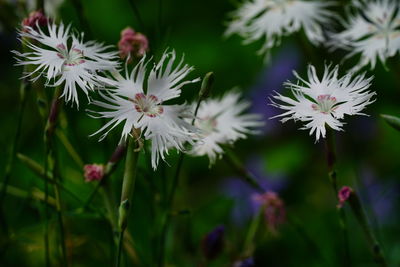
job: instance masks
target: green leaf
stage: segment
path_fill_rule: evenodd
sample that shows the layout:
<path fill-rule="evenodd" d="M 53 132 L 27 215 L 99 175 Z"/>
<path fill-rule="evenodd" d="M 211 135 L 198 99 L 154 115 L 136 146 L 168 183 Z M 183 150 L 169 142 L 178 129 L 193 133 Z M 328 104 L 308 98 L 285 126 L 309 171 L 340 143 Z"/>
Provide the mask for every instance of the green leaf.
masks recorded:
<path fill-rule="evenodd" d="M 399 131 L 400 131 L 400 118 L 395 116 L 383 114 L 381 114 L 381 117 L 391 126 L 395 129 Z"/>

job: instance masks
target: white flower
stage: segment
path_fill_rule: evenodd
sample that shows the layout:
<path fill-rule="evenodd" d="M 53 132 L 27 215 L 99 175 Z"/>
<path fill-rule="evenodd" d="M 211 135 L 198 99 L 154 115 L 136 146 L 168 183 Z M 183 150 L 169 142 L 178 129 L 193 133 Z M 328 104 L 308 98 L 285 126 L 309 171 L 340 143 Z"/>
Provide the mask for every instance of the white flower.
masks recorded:
<path fill-rule="evenodd" d="M 302 28 L 310 41 L 314 44 L 319 44 L 325 40 L 321 25 L 330 25 L 331 19 L 334 15 L 326 8 L 333 3 L 330 1 L 316 1 L 294 0 L 248 0 L 237 10 L 231 14 L 232 20 L 229 24 L 226 32 L 227 36 L 236 33 L 243 37 L 246 43 L 250 43 L 260 39 L 264 38 L 264 44 L 258 53 L 263 54 L 273 47 L 279 44 L 282 36 L 286 36 L 298 31 Z"/>
<path fill-rule="evenodd" d="M 386 59 L 400 52 L 400 22 L 399 1 L 391 0 L 372 0 L 370 1 L 354 1 L 354 5 L 358 7 L 358 13 L 354 15 L 350 14 L 347 22 L 343 21 L 345 30 L 339 33 L 331 34 L 330 46 L 334 48 L 342 48 L 349 51 L 348 57 L 360 54 L 360 60 L 353 70 L 355 71 L 365 66 L 370 64 L 372 70 L 374 68 L 378 59 L 384 64 Z"/>
<path fill-rule="evenodd" d="M 316 136 L 316 141 L 318 141 L 321 135 L 325 139 L 326 130 L 325 125 L 333 129 L 340 131 L 344 123 L 340 121 L 346 115 L 366 115 L 361 112 L 366 106 L 375 101 L 371 99 L 376 93 L 368 91 L 373 77 L 365 78 L 365 74 L 359 75 L 354 77 L 353 73 L 349 73 L 340 78 L 338 76 L 338 65 L 332 69 L 328 66 L 325 67 L 324 73 L 322 79 L 318 78 L 315 67 L 310 65 L 308 69 L 308 81 L 303 79 L 295 72 L 296 78 L 300 80 L 304 85 L 295 84 L 290 82 L 285 83 L 286 87 L 291 89 L 294 98 L 287 97 L 278 93 L 272 97 L 282 102 L 278 103 L 272 101 L 272 105 L 287 111 L 272 118 L 283 117 L 282 122 L 285 122 L 291 119 L 305 122 L 305 124 L 301 129 L 305 130 L 310 129 L 310 136 L 315 132 Z"/>
<path fill-rule="evenodd" d="M 223 152 L 221 145 L 232 144 L 239 139 L 245 139 L 247 134 L 254 134 L 258 132 L 254 129 L 261 126 L 262 126 L 261 116 L 258 114 L 247 114 L 243 112 L 250 106 L 249 102 L 240 100 L 241 94 L 235 91 L 233 91 L 226 94 L 219 99 L 208 99 L 201 102 L 195 121 L 195 125 L 199 130 L 199 139 L 192 148 L 189 153 L 196 156 L 208 155 L 210 161 L 210 165 L 214 163 L 218 155 L 221 158 Z"/>
<path fill-rule="evenodd" d="M 77 85 L 87 96 L 89 90 L 92 90 L 94 86 L 101 86 L 106 79 L 98 75 L 99 72 L 114 69 L 118 66 L 117 59 L 117 52 L 104 52 L 108 47 L 103 46 L 93 41 L 83 42 L 81 37 L 70 34 L 70 26 L 65 28 L 63 24 L 58 25 L 54 24 L 49 24 L 46 32 L 41 29 L 36 30 L 30 27 L 26 27 L 19 33 L 28 48 L 32 50 L 31 52 L 21 53 L 13 51 L 17 56 L 17 65 L 34 65 L 35 69 L 31 72 L 26 74 L 25 78 L 32 76 L 32 80 L 36 80 L 41 76 L 46 77 L 46 86 L 59 86 L 64 84 L 62 97 L 64 97 L 66 102 L 72 101 L 78 105 L 78 100 Z"/>
<path fill-rule="evenodd" d="M 194 128 L 184 119 L 190 115 L 185 105 L 168 105 L 163 102 L 179 97 L 181 93 L 181 88 L 186 84 L 199 81 L 199 79 L 184 81 L 184 78 L 194 69 L 183 63 L 183 57 L 177 66 L 173 67 L 176 57 L 175 51 L 169 53 L 165 52 L 159 62 L 151 68 L 148 78 L 146 78 L 147 67 L 150 61 L 144 57 L 136 66 L 130 74 L 126 70 L 126 77 L 117 77 L 116 87 L 101 94 L 103 101 L 95 101 L 92 103 L 107 110 L 104 111 L 93 112 L 101 117 L 111 119 L 106 124 L 93 135 L 103 132 L 100 140 L 104 138 L 113 128 L 122 123 L 124 124 L 121 137 L 121 141 L 125 141 L 130 134 L 133 128 L 140 130 L 146 140 L 151 140 L 151 162 L 154 169 L 157 167 L 160 157 L 164 160 L 169 148 L 174 147 L 182 152 L 185 142 L 193 143 L 194 135 L 192 131 Z M 147 90 L 142 89 L 147 85 Z"/>

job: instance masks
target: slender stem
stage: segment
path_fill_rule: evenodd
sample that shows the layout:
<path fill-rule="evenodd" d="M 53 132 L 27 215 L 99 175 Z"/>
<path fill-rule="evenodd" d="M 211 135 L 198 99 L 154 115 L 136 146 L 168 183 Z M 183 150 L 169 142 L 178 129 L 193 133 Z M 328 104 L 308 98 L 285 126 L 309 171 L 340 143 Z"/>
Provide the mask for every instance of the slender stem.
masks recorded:
<path fill-rule="evenodd" d="M 123 241 L 123 237 L 125 229 L 121 231 L 120 230 L 118 239 L 117 254 L 116 263 L 116 267 L 119 267 L 120 265 L 122 251 Z"/>
<path fill-rule="evenodd" d="M 48 172 L 45 176 L 44 169 L 38 162 L 37 162 L 23 154 L 19 153 L 17 153 L 17 155 L 18 159 L 34 172 L 39 177 L 43 179 L 52 184 L 57 184 L 59 187 L 61 189 L 72 197 L 78 202 L 82 204 L 83 202 L 75 193 L 71 191 L 63 185 L 63 184 L 56 180 L 51 179 L 51 174 Z"/>
<path fill-rule="evenodd" d="M 105 172 L 103 177 L 101 181 L 97 184 L 92 192 L 89 196 L 86 202 L 83 207 L 83 209 L 86 209 L 90 204 L 96 194 L 103 184 L 110 176 L 115 170 L 117 166 L 117 164 L 125 153 L 126 149 L 126 147 L 123 143 L 122 145 L 118 145 L 111 157 L 107 163 L 105 168 Z"/>
<path fill-rule="evenodd" d="M 225 148 L 225 153 L 226 151 L 224 158 L 227 163 L 234 169 L 243 180 L 255 189 L 261 193 L 265 192 L 264 188 L 259 184 L 253 174 L 246 169 L 245 166 L 243 166 L 234 153 L 227 148 Z"/>
<path fill-rule="evenodd" d="M 307 245 L 312 254 L 319 258 L 323 263 L 322 266 L 327 266 L 328 261 L 326 260 L 319 247 L 309 235 L 306 231 L 302 226 L 299 219 L 291 215 L 292 216 L 287 216 L 287 222 L 290 226 L 294 228 L 294 229 L 303 239 Z"/>
<path fill-rule="evenodd" d="M 60 130 L 57 129 L 55 132 L 57 137 L 61 142 L 64 146 L 68 153 L 74 161 L 78 166 L 79 168 L 83 168 L 84 165 L 83 161 L 79 155 L 76 150 L 68 139 L 66 135 Z"/>
<path fill-rule="evenodd" d="M 119 267 L 120 265 L 122 250 L 121 248 L 123 243 L 124 233 L 127 227 L 130 208 L 132 201 L 133 194 L 136 180 L 137 172 L 137 165 L 139 153 L 138 149 L 139 145 L 133 138 L 129 138 L 129 143 L 127 148 L 127 152 L 125 164 L 125 168 L 122 187 L 118 221 L 119 237 L 118 248 L 116 262 L 116 266 Z M 133 131 L 137 131 L 135 128 Z"/>
<path fill-rule="evenodd" d="M 243 248 L 246 255 L 244 256 L 249 256 L 252 254 L 254 238 L 255 238 L 258 227 L 260 223 L 261 217 L 262 219 L 263 210 L 261 207 L 260 210 L 254 215 L 247 233 L 244 243 L 244 247 Z"/>
<path fill-rule="evenodd" d="M 174 176 L 172 184 L 171 191 L 167 196 L 166 207 L 167 212 L 166 213 L 162 229 L 160 241 L 160 248 L 158 262 L 158 266 L 160 267 L 164 266 L 165 256 L 165 251 L 166 239 L 171 219 L 172 213 L 172 207 L 177 187 L 178 187 L 180 174 L 183 163 L 185 157 L 185 153 L 180 153 L 177 163 L 177 165 Z M 198 99 L 195 109 L 194 116 L 192 120 L 191 124 L 194 125 L 199 108 L 201 103 L 204 98 L 201 95 Z"/>
<path fill-rule="evenodd" d="M 91 31 L 91 27 L 90 29 L 89 23 L 84 13 L 84 9 L 82 3 L 84 1 L 76 0 L 71 0 L 74 7 L 77 13 L 79 20 L 80 23 L 85 30 L 86 34 L 87 32 L 90 38 L 92 36 Z"/>
<path fill-rule="evenodd" d="M 9 183 L 11 177 L 11 173 L 14 165 L 16 152 L 21 133 L 22 120 L 26 104 L 26 99 L 27 101 L 26 95 L 29 84 L 26 80 L 22 80 L 20 87 L 20 104 L 17 112 L 17 116 L 16 133 L 12 142 L 11 145 L 10 153 L 5 170 L 5 172 L 2 187 L 1 185 L 0 198 L 1 221 L 3 228 L 7 234 L 8 230 L 7 224 L 3 215 L 3 209 L 5 194 L 7 191 L 7 187 Z"/>
<path fill-rule="evenodd" d="M 36 5 L 36 10 L 42 10 L 43 14 L 46 14 L 44 13 L 45 11 L 44 4 L 44 0 L 37 0 Z"/>
<path fill-rule="evenodd" d="M 139 10 L 136 5 L 135 0 L 129 0 L 129 4 L 130 4 L 136 18 L 139 24 L 139 26 L 142 30 L 142 31 L 146 32 L 146 29 L 140 14 Z"/>
<path fill-rule="evenodd" d="M 382 248 L 377 239 L 368 221 L 368 219 L 364 209 L 363 208 L 360 200 L 358 196 L 355 192 L 352 192 L 349 199 L 349 203 L 352 210 L 360 225 L 371 248 L 371 252 L 372 252 L 375 263 L 380 266 L 384 267 L 388 266 L 384 257 Z"/>
<path fill-rule="evenodd" d="M 304 58 L 308 61 L 312 61 L 310 62 L 307 63 L 311 63 L 315 65 L 320 63 L 319 57 L 317 55 L 314 50 L 311 46 L 309 42 L 304 33 L 298 33 L 296 37 L 297 37 L 297 40 L 301 48 L 305 55 L 304 54 Z"/>
<path fill-rule="evenodd" d="M 112 234 L 114 242 L 118 247 L 119 239 L 118 222 L 117 213 L 114 195 L 110 187 L 109 180 L 105 180 L 103 186 L 99 190 L 105 204 L 109 221 L 112 228 Z M 124 239 L 123 246 L 126 252 L 130 258 L 133 264 L 137 264 L 135 266 L 139 264 L 139 261 L 135 250 L 132 244 L 133 244 L 132 237 L 127 229 L 124 234 Z M 115 235 L 118 234 L 118 236 Z"/>
<path fill-rule="evenodd" d="M 160 251 L 158 259 L 158 266 L 163 267 L 165 259 L 165 249 L 168 230 L 171 219 L 172 212 L 172 208 L 177 187 L 178 187 L 180 174 L 184 158 L 185 156 L 182 152 L 179 157 L 174 177 L 170 194 L 167 196 L 166 209 L 166 213 L 164 216 L 164 221 L 161 232 L 160 243 Z M 212 86 L 214 82 L 214 76 L 213 72 L 208 72 L 204 77 L 199 91 L 197 103 L 195 109 L 193 118 L 191 123 L 194 127 L 198 111 L 200 107 L 202 101 L 207 98 L 210 94 Z"/>
<path fill-rule="evenodd" d="M 46 155 L 44 171 L 45 175 L 49 171 L 51 175 L 50 178 L 55 181 L 56 177 L 56 159 L 54 153 L 53 139 L 57 121 L 61 102 L 60 97 L 62 92 L 62 88 L 58 86 L 55 90 L 45 129 L 44 135 L 45 149 Z M 54 183 L 54 191 L 57 204 L 57 216 L 59 227 L 60 235 L 60 239 L 62 251 L 63 265 L 68 265 L 66 251 L 65 238 L 64 225 L 63 223 L 62 208 L 60 190 L 58 184 Z M 47 199 L 49 195 L 48 188 L 48 182 L 46 178 L 45 185 L 45 196 Z M 48 224 L 47 222 L 46 237 L 47 247 L 48 245 Z M 46 211 L 46 221 L 48 221 L 48 208 Z M 46 257 L 46 263 L 49 261 Z M 48 254 L 48 251 L 45 253 Z"/>
<path fill-rule="evenodd" d="M 48 205 L 53 207 L 56 208 L 56 202 L 54 198 L 50 197 L 48 199 L 46 203 L 45 201 L 44 192 L 41 191 L 37 189 L 35 190 L 30 191 L 26 191 L 17 187 L 16 187 L 9 185 L 6 192 L 7 194 L 20 198 L 28 198 L 30 199 L 42 201 Z"/>
<path fill-rule="evenodd" d="M 336 152 L 336 148 L 334 131 L 328 127 L 325 140 L 327 156 L 328 173 L 330 182 L 335 195 L 336 199 L 338 199 L 338 187 L 337 183 L 336 162 L 337 157 Z M 347 266 L 351 266 L 351 258 L 350 253 L 348 233 L 346 215 L 344 209 L 338 209 L 339 223 L 340 229 L 341 229 L 344 246 L 344 264 Z"/>

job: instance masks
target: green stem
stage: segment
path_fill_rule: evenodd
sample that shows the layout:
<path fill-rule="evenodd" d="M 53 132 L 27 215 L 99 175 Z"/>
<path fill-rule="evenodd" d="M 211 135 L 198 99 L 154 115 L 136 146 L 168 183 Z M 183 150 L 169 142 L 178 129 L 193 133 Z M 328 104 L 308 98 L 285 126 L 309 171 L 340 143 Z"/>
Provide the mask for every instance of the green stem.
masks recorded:
<path fill-rule="evenodd" d="M 324 263 L 320 265 L 323 266 L 328 266 L 328 262 L 320 250 L 319 246 L 315 242 L 309 235 L 306 230 L 305 230 L 301 224 L 301 220 L 300 220 L 293 216 L 287 216 L 287 222 L 298 234 L 304 241 L 307 245 L 312 255 L 315 255 Z"/>
<path fill-rule="evenodd" d="M 76 0 L 71 0 L 74 7 L 77 13 L 79 21 L 81 25 L 85 31 L 89 36 L 90 37 L 92 36 L 91 29 L 88 21 L 84 13 L 84 9 L 82 3 L 84 1 Z"/>
<path fill-rule="evenodd" d="M 118 241 L 117 250 L 116 267 L 119 267 L 120 265 L 122 250 L 124 234 L 125 229 L 124 229 L 119 232 Z"/>
<path fill-rule="evenodd" d="M 136 5 L 135 0 L 129 0 L 129 4 L 130 4 L 136 18 L 142 31 L 146 32 L 146 29 L 140 14 L 139 10 Z"/>
<path fill-rule="evenodd" d="M 254 238 L 255 238 L 258 227 L 262 218 L 263 210 L 261 207 L 257 214 L 254 215 L 252 220 L 250 224 L 250 226 L 245 239 L 244 244 L 243 250 L 245 254 L 245 256 L 251 256 L 254 248 L 253 242 L 254 244 Z"/>
<path fill-rule="evenodd" d="M 6 192 L 7 194 L 20 198 L 27 199 L 25 198 L 41 201 L 52 207 L 56 208 L 56 201 L 54 198 L 50 197 L 48 198 L 47 202 L 45 201 L 44 192 L 41 191 L 37 189 L 30 192 L 13 186 L 9 185 Z M 0 185 L 4 185 L 2 184 L 0 184 Z"/>
<path fill-rule="evenodd" d="M 62 91 L 62 89 L 59 85 L 55 90 L 45 129 L 44 135 L 44 139 L 46 156 L 45 162 L 44 173 L 50 172 L 50 179 L 55 181 L 56 177 L 56 159 L 54 153 L 53 139 L 58 117 L 61 102 L 60 98 Z M 61 247 L 62 251 L 62 262 L 64 266 L 68 266 L 65 241 L 65 236 L 63 220 L 61 198 L 59 185 L 54 182 L 54 192 L 57 204 L 57 217 L 59 226 Z M 45 237 L 46 241 L 46 263 L 49 263 L 48 246 L 48 222 L 49 216 L 48 209 L 46 209 L 46 233 Z M 45 185 L 45 194 L 46 200 L 49 196 L 48 187 L 48 182 L 46 178 Z"/>
<path fill-rule="evenodd" d="M 57 137 L 61 142 L 64 146 L 66 150 L 71 157 L 78 166 L 78 167 L 82 169 L 84 165 L 83 161 L 79 155 L 76 150 L 68 139 L 66 135 L 60 130 L 57 129 L 55 132 Z"/>
<path fill-rule="evenodd" d="M 178 187 L 179 179 L 180 174 L 183 163 L 184 157 L 185 157 L 183 153 L 181 153 L 178 160 L 177 165 L 177 166 L 173 180 L 171 191 L 167 198 L 166 207 L 167 211 L 165 216 L 164 214 L 164 220 L 162 230 L 161 229 L 160 248 L 158 262 L 158 267 L 163 267 L 164 265 L 165 257 L 165 253 L 166 239 L 170 223 L 171 223 L 172 213 L 172 206 L 174 199 L 177 187 Z"/>
<path fill-rule="evenodd" d="M 78 196 L 67 188 L 61 183 L 58 181 L 51 178 L 51 173 L 47 172 L 47 175 L 45 175 L 44 168 L 37 162 L 23 154 L 19 153 L 17 153 L 17 158 L 36 174 L 39 177 L 50 183 L 54 185 L 55 184 L 66 193 L 70 195 L 72 197 L 78 202 L 82 204 L 83 202 Z"/>
<path fill-rule="evenodd" d="M 137 164 L 139 155 L 137 142 L 131 137 L 128 142 L 127 152 L 125 164 L 125 168 L 123 180 L 119 210 L 118 224 L 119 236 L 118 248 L 116 262 L 116 266 L 119 267 L 121 258 L 124 233 L 127 227 L 130 208 L 132 200 L 135 184 L 137 173 Z M 137 131 L 134 128 L 133 131 Z"/>
<path fill-rule="evenodd" d="M 119 240 L 119 236 L 116 236 L 116 234 L 119 234 L 118 227 L 118 222 L 117 213 L 114 195 L 110 187 L 109 181 L 105 179 L 103 186 L 99 190 L 105 204 L 107 212 L 109 222 L 112 229 L 112 234 L 114 242 L 118 247 Z M 126 252 L 135 266 L 139 264 L 139 261 L 135 250 L 133 244 L 132 237 L 127 229 L 124 234 L 123 245 Z"/>
<path fill-rule="evenodd" d="M 336 145 L 334 132 L 330 127 L 327 130 L 325 142 L 326 141 L 327 160 L 328 170 L 329 179 L 336 198 L 338 201 L 338 187 L 337 183 L 336 162 L 337 157 L 336 154 Z M 342 234 L 343 241 L 344 245 L 344 254 L 345 252 L 344 262 L 345 266 L 351 266 L 351 258 L 350 253 L 348 233 L 346 215 L 344 209 L 338 209 L 339 224 Z"/>
<path fill-rule="evenodd" d="M 353 212 L 360 225 L 371 248 L 371 252 L 372 252 L 375 263 L 380 266 L 384 267 L 388 266 L 384 256 L 383 251 L 369 223 L 365 212 L 363 208 L 360 200 L 356 192 L 352 192 L 348 201 Z"/>
<path fill-rule="evenodd" d="M 94 197 L 97 193 L 98 191 L 103 185 L 108 178 L 115 170 L 117 166 L 117 164 L 125 153 L 126 147 L 124 144 L 122 145 L 118 145 L 105 167 L 105 172 L 103 177 L 99 183 L 97 183 L 94 189 L 87 199 L 85 205 L 84 203 L 83 209 L 86 209 L 90 204 Z"/>
<path fill-rule="evenodd" d="M 165 251 L 166 239 L 169 227 L 171 221 L 172 211 L 172 207 L 177 187 L 178 187 L 180 174 L 183 163 L 185 157 L 185 153 L 180 153 L 175 173 L 172 184 L 171 191 L 167 197 L 166 206 L 166 210 L 167 210 L 161 232 L 160 243 L 160 248 L 158 260 L 158 266 L 163 267 L 165 259 Z M 200 97 L 199 98 L 196 105 L 193 121 L 192 119 L 192 125 L 194 125 L 198 110 L 203 99 L 204 98 Z"/>
<path fill-rule="evenodd" d="M 26 95 L 29 84 L 26 80 L 22 80 L 20 87 L 20 104 L 17 113 L 17 117 L 16 132 L 13 140 L 11 144 L 10 154 L 6 165 L 4 177 L 2 187 L 1 185 L 0 198 L 1 221 L 3 228 L 7 234 L 8 230 L 7 224 L 3 215 L 3 209 L 5 194 L 7 191 L 7 187 L 9 183 L 11 176 L 11 172 L 14 165 L 16 152 L 21 133 L 22 120 L 26 104 L 26 99 L 27 101 Z"/>
<path fill-rule="evenodd" d="M 165 259 L 165 250 L 167 235 L 169 227 L 171 220 L 172 212 L 172 208 L 177 187 L 178 187 L 180 174 L 184 159 L 186 154 L 181 153 L 178 160 L 170 194 L 167 196 L 166 209 L 166 213 L 164 216 L 164 221 L 161 232 L 160 243 L 160 250 L 158 260 L 158 266 L 163 267 Z M 214 82 L 214 76 L 213 72 L 208 72 L 204 77 L 201 85 L 196 106 L 191 124 L 194 125 L 201 102 L 209 96 Z"/>
<path fill-rule="evenodd" d="M 263 188 L 257 181 L 253 174 L 246 169 L 241 163 L 235 154 L 227 148 L 225 148 L 225 153 L 226 151 L 224 158 L 228 165 L 230 165 L 243 180 L 245 182 L 261 193 L 264 193 L 265 191 Z"/>

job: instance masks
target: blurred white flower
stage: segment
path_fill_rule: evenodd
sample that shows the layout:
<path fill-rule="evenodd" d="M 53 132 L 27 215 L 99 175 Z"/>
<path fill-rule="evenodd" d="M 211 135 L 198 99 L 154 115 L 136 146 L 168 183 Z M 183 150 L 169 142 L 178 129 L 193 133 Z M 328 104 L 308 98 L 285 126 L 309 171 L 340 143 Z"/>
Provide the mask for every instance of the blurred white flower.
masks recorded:
<path fill-rule="evenodd" d="M 326 65 L 322 79 L 318 78 L 315 67 L 310 65 L 308 68 L 308 81 L 302 78 L 295 72 L 296 77 L 302 84 L 288 82 L 284 85 L 292 91 L 294 98 L 284 96 L 278 93 L 272 97 L 280 102 L 271 101 L 273 106 L 287 111 L 272 118 L 283 117 L 282 123 L 292 119 L 295 121 L 299 120 L 306 123 L 301 129 L 305 130 L 310 129 L 310 136 L 315 132 L 317 142 L 321 136 L 325 139 L 326 130 L 325 125 L 335 130 L 341 131 L 344 123 L 340 121 L 346 115 L 366 115 L 360 112 L 368 105 L 374 102 L 373 97 L 375 93 L 367 90 L 371 86 L 372 77 L 366 78 L 364 73 L 355 77 L 353 73 L 349 73 L 340 78 L 338 76 L 338 65 L 332 69 Z"/>
<path fill-rule="evenodd" d="M 27 26 L 19 34 L 24 43 L 32 51 L 24 53 L 13 51 L 17 58 L 17 65 L 34 65 L 35 69 L 31 72 L 27 73 L 25 77 L 32 77 L 33 82 L 43 75 L 46 79 L 46 86 L 59 86 L 64 84 L 62 97 L 64 97 L 66 102 L 72 101 L 74 103 L 79 104 L 78 100 L 77 85 L 87 96 L 89 90 L 92 90 L 94 86 L 101 86 L 106 79 L 98 75 L 98 72 L 115 69 L 118 65 L 116 60 L 118 56 L 117 52 L 104 52 L 108 47 L 103 46 L 93 41 L 83 42 L 82 37 L 78 37 L 70 33 L 70 26 L 65 28 L 63 24 L 58 25 L 50 23 L 44 30 L 39 27 L 37 29 Z"/>
<path fill-rule="evenodd" d="M 235 91 L 227 93 L 219 99 L 208 99 L 201 102 L 195 121 L 195 125 L 199 130 L 199 138 L 189 152 L 191 154 L 197 156 L 207 155 L 210 161 L 210 165 L 214 163 L 218 155 L 220 158 L 224 152 L 221 145 L 232 144 L 239 139 L 245 139 L 247 134 L 253 134 L 257 133 L 256 128 L 263 125 L 261 115 L 257 114 L 248 114 L 243 112 L 250 106 L 250 103 L 246 101 L 240 100 L 241 94 Z"/>
<path fill-rule="evenodd" d="M 133 128 L 140 129 L 142 134 L 146 140 L 151 140 L 151 159 L 152 167 L 156 169 L 160 157 L 164 160 L 169 148 L 174 147 L 182 152 L 185 142 L 193 143 L 194 134 L 193 133 L 194 128 L 184 118 L 193 116 L 186 105 L 167 105 L 163 102 L 179 97 L 181 93 L 181 88 L 186 84 L 199 81 L 199 79 L 189 80 L 184 81 L 185 77 L 194 69 L 186 64 L 183 66 L 183 59 L 174 67 L 176 56 L 175 51 L 169 52 L 166 51 L 159 62 L 152 67 L 148 77 L 146 75 L 150 59 L 143 58 L 136 66 L 129 75 L 127 69 L 125 77 L 120 76 L 116 78 L 116 87 L 104 92 L 99 91 L 103 99 L 102 101 L 94 101 L 93 104 L 106 109 L 106 111 L 91 111 L 96 117 L 110 119 L 103 127 L 92 135 L 104 132 L 100 139 L 101 141 L 113 128 L 122 123 L 124 124 L 121 136 L 121 141 L 125 141 L 130 134 Z M 147 85 L 147 90 L 142 89 Z"/>
<path fill-rule="evenodd" d="M 64 0 L 53 0 L 49 1 L 44 1 L 44 11 L 49 17 L 54 18 L 58 17 L 58 11 L 61 5 L 63 4 Z M 26 3 L 26 9 L 29 11 L 35 11 L 37 7 L 37 4 L 38 0 L 27 0 Z"/>
<path fill-rule="evenodd" d="M 238 10 L 234 11 L 231 15 L 231 20 L 225 34 L 230 35 L 236 33 L 243 37 L 246 44 L 251 43 L 260 39 L 264 38 L 264 44 L 258 53 L 265 54 L 270 49 L 279 44 L 282 36 L 286 36 L 303 29 L 310 42 L 317 45 L 325 40 L 323 33 L 322 25 L 329 25 L 334 14 L 326 8 L 332 5 L 331 1 L 284 0 L 248 0 L 241 5 Z"/>
<path fill-rule="evenodd" d="M 351 57 L 355 55 L 360 55 L 360 60 L 353 70 L 355 71 L 365 66 L 370 64 L 372 70 L 374 68 L 378 59 L 384 64 L 386 59 L 400 52 L 400 14 L 399 10 L 400 6 L 399 1 L 395 0 L 372 0 L 368 1 L 354 1 L 353 5 L 357 7 L 358 9 L 356 14 L 349 14 L 348 21 L 342 20 L 345 30 L 339 33 L 331 34 L 330 46 L 334 48 L 341 48 L 349 51 L 347 58 Z"/>

